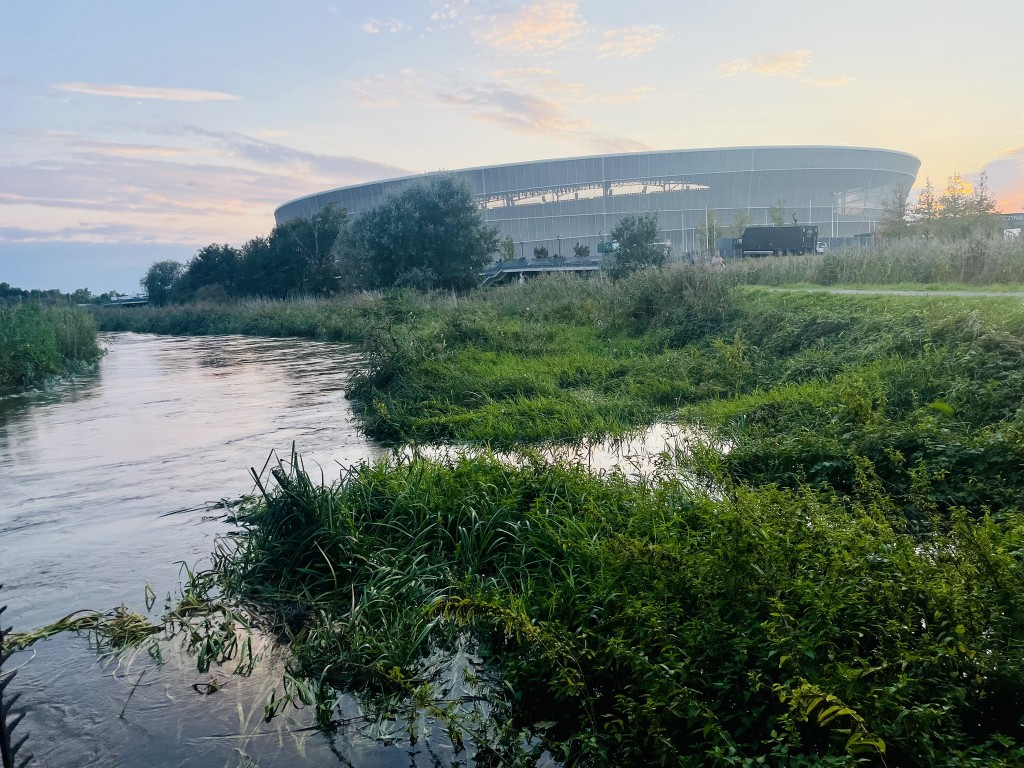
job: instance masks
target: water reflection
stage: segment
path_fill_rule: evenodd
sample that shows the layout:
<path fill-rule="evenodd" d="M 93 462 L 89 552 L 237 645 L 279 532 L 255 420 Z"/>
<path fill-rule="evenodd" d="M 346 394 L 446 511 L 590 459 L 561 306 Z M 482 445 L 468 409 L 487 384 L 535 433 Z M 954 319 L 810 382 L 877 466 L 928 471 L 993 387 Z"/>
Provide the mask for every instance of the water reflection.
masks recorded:
<path fill-rule="evenodd" d="M 160 597 L 178 589 L 180 562 L 202 562 L 225 525 L 198 513 L 165 516 L 170 512 L 249 492 L 253 486 L 247 470 L 262 467 L 272 449 L 287 455 L 295 441 L 308 461 L 330 468 L 376 457 L 386 450 L 361 436 L 342 391 L 359 357 L 352 348 L 306 341 L 226 337 L 178 338 L 115 333 L 105 337 L 110 350 L 96 371 L 51 389 L 0 400 L 0 573 L 7 620 L 20 629 L 40 626 L 81 608 L 105 610 L 122 602 L 143 611 L 143 587 L 148 582 Z M 145 656 L 131 666 L 97 664 L 95 651 L 80 637 L 57 637 L 15 657 L 9 664 L 25 664 L 16 679 L 29 717 L 20 732 L 28 732 L 40 766 L 246 764 L 244 754 L 258 754 L 261 764 L 289 765 L 306 749 L 308 764 L 338 764 L 324 738 L 305 735 L 301 744 L 285 734 L 305 726 L 283 719 L 252 736 L 259 744 L 239 743 L 239 708 L 263 707 L 262 689 L 276 681 L 273 664 L 251 679 L 234 678 L 217 696 L 199 697 L 189 686 L 198 679 L 193 660 L 168 649 L 166 666 L 158 668 Z M 146 665 L 151 667 L 131 701 L 132 716 L 118 717 L 132 684 Z M 381 757 L 378 750 L 371 763 L 409 765 L 408 755 Z"/>
<path fill-rule="evenodd" d="M 595 474 L 619 472 L 630 478 L 657 476 L 679 477 L 684 472 L 685 460 L 698 447 L 707 447 L 719 453 L 729 452 L 731 446 L 695 428 L 669 423 L 657 423 L 622 438 L 599 440 L 585 440 L 569 444 L 556 444 L 539 447 L 531 453 L 547 463 L 582 465 Z M 456 459 L 463 456 L 485 455 L 485 450 L 464 445 L 429 445 L 405 447 L 401 452 L 405 457 L 420 456 L 444 460 Z M 521 464 L 528 455 L 524 452 L 506 451 L 493 454 L 499 460 L 512 464 Z"/>
<path fill-rule="evenodd" d="M 262 468 L 271 449 L 286 457 L 296 443 L 309 471 L 319 464 L 327 481 L 337 478 L 337 468 L 386 455 L 389 450 L 361 436 L 343 390 L 360 357 L 351 347 L 288 339 L 162 337 L 131 334 L 105 335 L 110 350 L 97 370 L 49 390 L 0 400 L 0 574 L 8 621 L 21 630 L 43 625 L 79 609 L 106 610 L 121 603 L 144 613 L 143 585 L 150 584 L 159 598 L 178 590 L 181 565 L 204 562 L 224 524 L 203 514 L 205 503 L 250 492 L 249 467 Z M 24 665 L 17 679 L 28 717 L 20 732 L 31 732 L 31 746 L 41 766 L 288 765 L 433 766 L 466 760 L 422 741 L 419 749 L 371 741 L 353 730 L 328 739 L 313 728 L 310 713 L 294 713 L 264 724 L 261 710 L 271 688 L 279 683 L 281 660 L 273 657 L 250 678 L 230 677 L 215 695 L 205 697 L 190 687 L 210 678 L 196 672 L 195 660 L 171 643 L 160 666 L 143 654 L 101 661 L 83 638 L 62 635 L 15 656 L 11 663 Z M 687 450 L 695 435 L 672 425 L 658 425 L 626 441 L 544 449 L 548 460 L 581 460 L 593 469 L 647 474 L 659 467 L 660 456 Z M 447 448 L 427 451 L 436 457 L 465 449 Z"/>

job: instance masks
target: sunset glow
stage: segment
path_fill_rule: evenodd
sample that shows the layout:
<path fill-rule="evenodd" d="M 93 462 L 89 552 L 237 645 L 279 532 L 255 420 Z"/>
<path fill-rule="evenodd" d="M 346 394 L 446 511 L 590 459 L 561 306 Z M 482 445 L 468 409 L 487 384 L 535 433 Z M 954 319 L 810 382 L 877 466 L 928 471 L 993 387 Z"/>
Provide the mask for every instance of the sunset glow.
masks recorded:
<path fill-rule="evenodd" d="M 929 177 L 939 191 L 956 171 L 970 183 L 987 170 L 990 190 L 1004 212 L 1024 210 L 1024 106 L 1000 95 L 1013 91 L 1024 10 L 1019 4 L 985 3 L 967 15 L 868 0 L 855 12 L 800 0 L 784 7 L 735 1 L 705 7 L 640 0 L 627 4 L 588 0 L 401 0 L 391 3 L 351 2 L 135 4 L 102 0 L 88 5 L 45 1 L 7 7 L 0 35 L 0 280 L 31 287 L 130 291 L 149 263 L 161 258 L 187 259 L 206 242 L 239 243 L 271 230 L 273 209 L 287 200 L 321 189 L 423 171 L 622 151 L 778 144 L 872 146 L 910 152 L 923 160 L 918 187 Z"/>

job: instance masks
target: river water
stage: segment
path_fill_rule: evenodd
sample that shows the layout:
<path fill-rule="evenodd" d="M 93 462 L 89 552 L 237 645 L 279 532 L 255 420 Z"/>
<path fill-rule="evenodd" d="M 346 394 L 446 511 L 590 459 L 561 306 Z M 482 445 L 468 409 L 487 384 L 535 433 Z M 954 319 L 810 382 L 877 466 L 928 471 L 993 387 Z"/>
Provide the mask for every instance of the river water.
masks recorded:
<path fill-rule="evenodd" d="M 23 630 L 41 626 L 78 609 L 108 610 L 122 603 L 145 614 L 144 587 L 149 584 L 158 597 L 157 614 L 166 595 L 178 592 L 181 563 L 201 564 L 226 526 L 201 508 L 205 502 L 247 494 L 253 487 L 248 468 L 261 469 L 273 449 L 287 459 L 294 441 L 310 469 L 319 463 L 327 480 L 337 477 L 339 468 L 386 452 L 360 434 L 342 390 L 360 358 L 351 347 L 306 341 L 221 337 L 185 338 L 112 333 L 103 337 L 109 351 L 96 371 L 46 390 L 0 400 L 0 583 L 0 603 L 9 605 L 4 624 Z M 266 694 L 279 682 L 280 661 L 270 658 L 252 678 L 227 677 L 217 694 L 202 696 L 190 687 L 211 677 L 197 673 L 194 660 L 169 643 L 160 666 L 144 655 L 102 659 L 84 636 L 60 635 L 15 655 L 4 669 L 20 669 L 12 687 L 20 692 L 27 717 L 19 729 L 40 766 L 135 766 L 361 765 L 429 765 L 429 758 L 341 735 L 332 743 L 309 726 L 305 712 L 261 723 Z"/>
<path fill-rule="evenodd" d="M 205 504 L 251 492 L 250 467 L 260 471 L 273 451 L 287 460 L 294 442 L 309 472 L 319 466 L 326 482 L 337 478 L 340 468 L 387 454 L 387 448 L 367 440 L 358 429 L 343 389 L 361 359 L 350 346 L 300 340 L 238 337 L 168 337 L 133 334 L 105 334 L 108 353 L 96 370 L 48 390 L 0 399 L 0 602 L 9 605 L 3 623 L 21 631 L 39 627 L 80 609 L 108 610 L 121 604 L 146 614 L 145 585 L 159 598 L 149 615 L 157 619 L 165 596 L 178 594 L 184 565 L 201 568 L 226 524 Z M 21 692 L 27 717 L 19 729 L 40 766 L 286 766 L 297 765 L 415 766 L 466 765 L 466 755 L 424 738 L 416 748 L 369 739 L 358 730 L 327 737 L 312 727 L 312 714 L 294 710 L 265 724 L 262 707 L 281 679 L 283 661 L 270 651 L 251 677 L 232 676 L 230 668 L 217 670 L 221 689 L 207 696 L 192 688 L 210 680 L 176 641 L 164 642 L 162 665 L 142 653 L 105 658 L 85 637 L 64 633 L 15 655 L 4 669 L 19 668 L 13 688 Z M 653 468 L 650 457 L 684 444 L 687 435 L 671 425 L 660 425 L 630 441 L 548 452 L 551 460 L 585 460 L 596 472 L 619 466 L 630 473 Z"/>

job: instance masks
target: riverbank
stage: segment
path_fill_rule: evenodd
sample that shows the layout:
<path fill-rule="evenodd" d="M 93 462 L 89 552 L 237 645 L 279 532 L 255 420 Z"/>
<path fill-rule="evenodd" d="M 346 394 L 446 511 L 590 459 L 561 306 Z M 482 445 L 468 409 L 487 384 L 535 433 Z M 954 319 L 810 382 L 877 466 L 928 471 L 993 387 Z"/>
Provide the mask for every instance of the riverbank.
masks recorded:
<path fill-rule="evenodd" d="M 348 388 L 369 433 L 397 441 L 478 443 L 497 447 L 628 432 L 661 417 L 702 426 L 712 443 L 733 446 L 724 454 L 699 444 L 673 457 L 683 472 L 635 481 L 537 461 L 514 467 L 483 457 L 445 461 L 401 460 L 354 469 L 325 488 L 289 464 L 236 516 L 244 531 L 217 558 L 215 573 L 226 594 L 263 607 L 291 639 L 294 701 L 314 702 L 324 725 L 337 719 L 337 692 L 350 689 L 379 712 L 426 713 L 512 762 L 543 748 L 572 764 L 810 765 L 1011 766 L 1024 760 L 1019 691 L 1024 684 L 1024 521 L 1020 494 L 1024 445 L 1024 305 L 1008 297 L 876 296 L 781 292 L 746 285 L 742 271 L 682 267 L 611 282 L 551 278 L 463 296 L 398 292 L 331 302 L 225 309 L 216 328 L 245 316 L 256 327 L 353 334 L 364 342 L 369 364 Z M 463 699 L 439 681 L 438 659 L 470 652 L 474 679 L 496 679 L 483 720 L 461 719 Z M 137 322 L 179 323 L 193 309 L 125 312 Z"/>
<path fill-rule="evenodd" d="M 103 354 L 97 340 L 97 324 L 86 310 L 77 307 L 49 306 L 27 303 L 0 307 L 0 394 L 40 385 L 53 378 L 68 375 L 96 363 Z"/>
<path fill-rule="evenodd" d="M 543 749 L 572 765 L 791 765 L 1008 766 L 1021 762 L 1021 563 L 1024 528 L 1020 514 L 983 515 L 979 509 L 931 514 L 928 533 L 914 533 L 867 462 L 859 468 L 860 489 L 855 499 L 827 491 L 733 484 L 719 474 L 726 493 L 716 500 L 675 477 L 629 482 L 621 475 L 596 477 L 579 467 L 507 464 L 477 457 L 443 463 L 418 460 L 363 465 L 326 488 L 284 464 L 276 473 L 277 487 L 236 515 L 243 531 L 216 562 L 216 577 L 230 596 L 276 611 L 290 638 L 292 679 L 306 681 L 276 706 L 312 704 L 327 728 L 341 716 L 340 693 L 353 691 L 367 710 L 402 718 L 416 734 L 424 716 L 446 722 L 456 744 L 469 737 L 496 764 L 532 765 Z M 444 661 L 468 652 L 477 662 L 452 672 Z"/>

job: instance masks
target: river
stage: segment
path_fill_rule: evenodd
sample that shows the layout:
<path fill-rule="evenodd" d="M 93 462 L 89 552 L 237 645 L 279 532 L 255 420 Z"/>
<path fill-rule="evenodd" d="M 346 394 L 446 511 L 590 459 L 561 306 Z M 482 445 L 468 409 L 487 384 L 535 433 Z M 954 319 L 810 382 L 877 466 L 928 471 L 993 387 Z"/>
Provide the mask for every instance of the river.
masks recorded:
<path fill-rule="evenodd" d="M 352 347 L 299 340 L 232 337 L 165 337 L 131 334 L 105 334 L 108 353 L 95 371 L 49 389 L 0 400 L 0 577 L 5 624 L 23 630 L 38 627 L 79 609 L 107 610 L 122 603 L 145 614 L 144 588 L 148 583 L 159 598 L 153 616 L 160 613 L 164 596 L 178 592 L 181 563 L 201 564 L 226 525 L 202 508 L 204 503 L 252 491 L 249 467 L 262 468 L 272 449 L 287 458 L 294 441 L 310 469 L 318 463 L 329 481 L 340 468 L 386 452 L 359 433 L 343 390 L 360 358 Z M 19 670 L 11 689 L 21 691 L 26 720 L 18 729 L 39 766 L 155 766 L 390 765 L 431 764 L 429 755 L 340 734 L 332 742 L 315 730 L 304 712 L 262 723 L 262 708 L 271 689 L 279 683 L 280 660 L 270 657 L 250 679 L 225 674 L 223 687 L 213 695 L 199 695 L 191 685 L 208 680 L 174 641 L 166 644 L 162 666 L 143 654 L 103 659 L 85 636 L 65 634 L 37 643 L 32 650 L 16 654 L 4 668 Z"/>
<path fill-rule="evenodd" d="M 28 631 L 84 608 L 105 611 L 121 605 L 146 614 L 145 586 L 158 596 L 149 616 L 158 619 L 165 597 L 178 594 L 183 565 L 201 568 L 227 525 L 207 503 L 234 498 L 253 490 L 250 468 L 261 470 L 272 451 L 286 459 L 295 443 L 309 472 L 319 467 L 326 482 L 337 478 L 340 468 L 387 454 L 388 449 L 366 439 L 358 428 L 343 389 L 361 358 L 351 346 L 301 340 L 240 337 L 170 337 L 134 334 L 104 334 L 107 353 L 96 370 L 46 390 L 0 399 L 0 600 L 9 606 L 4 623 Z M 453 754 L 450 744 L 383 742 L 343 729 L 329 738 L 313 727 L 311 713 L 292 710 L 266 724 L 262 711 L 284 668 L 279 653 L 268 653 L 251 677 L 232 676 L 230 667 L 215 671 L 222 686 L 212 696 L 200 693 L 212 674 L 202 674 L 177 640 L 162 642 L 162 665 L 140 652 L 105 657 L 83 636 L 63 633 L 14 656 L 4 670 L 19 668 L 12 690 L 20 691 L 27 718 L 18 730 L 41 766 L 124 766 L 287 766 L 296 765 L 417 766 L 466 765 L 466 753 Z M 689 438 L 687 431 L 663 423 L 627 441 L 548 450 L 549 459 L 585 461 L 593 470 L 654 471 L 661 451 L 679 450 Z M 450 449 L 427 449 L 427 455 L 449 455 Z"/>

